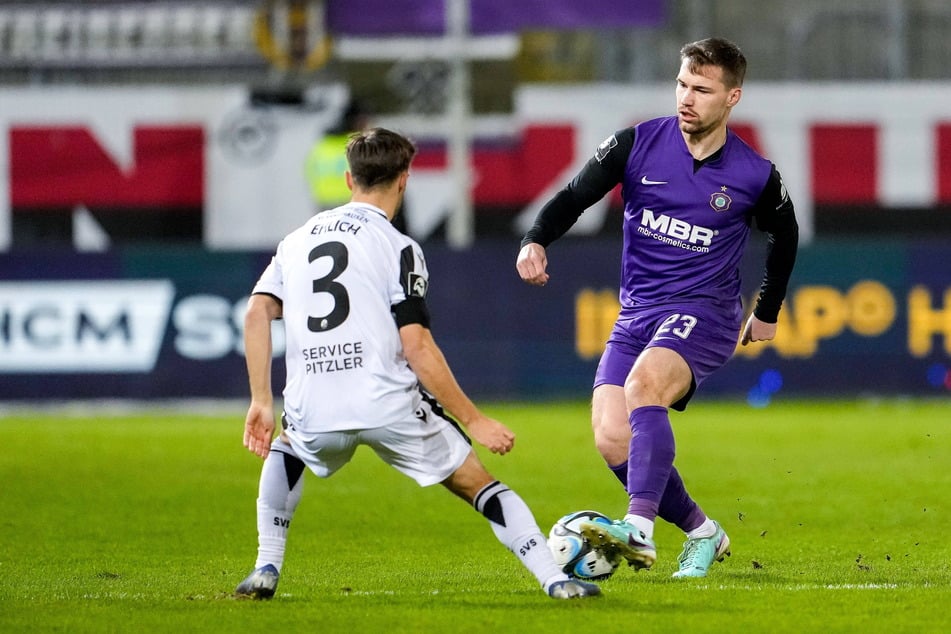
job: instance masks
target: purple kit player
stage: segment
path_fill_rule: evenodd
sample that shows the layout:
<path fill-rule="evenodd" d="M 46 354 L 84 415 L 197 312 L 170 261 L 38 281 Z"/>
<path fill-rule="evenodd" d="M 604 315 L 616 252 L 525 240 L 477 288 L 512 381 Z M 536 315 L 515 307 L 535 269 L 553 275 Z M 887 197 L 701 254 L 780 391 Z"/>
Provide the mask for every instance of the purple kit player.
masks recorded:
<path fill-rule="evenodd" d="M 729 554 L 730 542 L 722 527 L 704 513 L 687 492 L 674 463 L 675 443 L 667 408 L 682 411 L 700 383 L 732 356 L 743 322 L 739 265 L 753 223 L 768 234 L 768 248 L 762 285 L 756 305 L 742 331 L 741 344 L 772 339 L 798 248 L 798 228 L 792 204 L 774 165 L 751 149 L 726 126 L 730 113 L 740 99 L 747 60 L 734 43 L 713 37 L 683 46 L 676 86 L 677 115 L 650 120 L 612 134 L 571 182 L 548 202 L 523 240 L 516 267 L 523 281 L 537 286 L 548 282 L 546 247 L 569 229 L 583 211 L 621 183 L 624 208 L 622 270 L 620 296 L 621 311 L 601 359 L 594 382 L 592 421 L 596 447 L 628 492 L 630 501 L 626 516 L 610 525 L 588 524 L 582 530 L 591 543 L 611 556 L 620 553 L 636 568 L 650 568 L 657 556 L 652 532 L 656 516 L 677 525 L 687 537 L 675 577 L 705 577 L 710 566 Z"/>

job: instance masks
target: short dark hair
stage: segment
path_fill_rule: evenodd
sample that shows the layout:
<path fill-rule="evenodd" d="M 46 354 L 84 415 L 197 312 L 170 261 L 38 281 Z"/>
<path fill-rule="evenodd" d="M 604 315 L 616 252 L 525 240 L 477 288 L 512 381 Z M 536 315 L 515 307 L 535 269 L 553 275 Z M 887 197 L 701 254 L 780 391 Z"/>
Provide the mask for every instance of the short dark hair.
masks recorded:
<path fill-rule="evenodd" d="M 709 38 L 686 44 L 682 48 L 680 53 L 682 61 L 688 61 L 690 71 L 697 72 L 702 66 L 716 66 L 722 69 L 724 82 L 729 88 L 741 87 L 745 77 L 747 64 L 745 56 L 737 45 L 725 39 L 719 38 Z"/>
<path fill-rule="evenodd" d="M 364 190 L 392 183 L 404 172 L 408 170 L 417 150 L 414 143 L 402 135 L 384 128 L 375 127 L 351 134 L 346 149 L 346 155 L 353 181 L 357 186 Z"/>

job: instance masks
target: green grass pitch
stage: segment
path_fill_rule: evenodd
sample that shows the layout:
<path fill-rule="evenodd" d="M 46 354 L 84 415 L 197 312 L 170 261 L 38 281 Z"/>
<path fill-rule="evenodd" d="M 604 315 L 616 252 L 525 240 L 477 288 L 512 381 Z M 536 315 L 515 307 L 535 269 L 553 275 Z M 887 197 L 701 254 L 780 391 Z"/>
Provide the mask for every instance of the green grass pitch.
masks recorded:
<path fill-rule="evenodd" d="M 657 525 L 658 561 L 651 571 L 621 570 L 602 585 L 604 597 L 589 601 L 554 602 L 495 540 L 485 520 L 439 486 L 421 489 L 362 448 L 351 465 L 327 481 L 308 473 L 277 597 L 268 603 L 233 599 L 231 592 L 253 565 L 256 543 L 254 508 L 260 462 L 241 447 L 243 411 L 235 407 L 215 413 L 162 409 L 135 412 L 6 409 L 0 416 L 0 535 L 0 632 L 577 632 L 937 632 L 946 629 L 951 591 L 951 401 L 778 402 L 764 409 L 697 398 L 685 414 L 671 414 L 678 443 L 677 464 L 694 496 L 731 536 L 734 554 L 702 580 L 671 580 L 683 537 L 673 526 Z M 490 470 L 528 501 L 545 533 L 561 514 L 588 508 L 619 517 L 627 507 L 623 492 L 592 447 L 586 402 L 488 404 L 484 408 L 517 431 L 516 449 L 505 457 L 479 452 Z"/>

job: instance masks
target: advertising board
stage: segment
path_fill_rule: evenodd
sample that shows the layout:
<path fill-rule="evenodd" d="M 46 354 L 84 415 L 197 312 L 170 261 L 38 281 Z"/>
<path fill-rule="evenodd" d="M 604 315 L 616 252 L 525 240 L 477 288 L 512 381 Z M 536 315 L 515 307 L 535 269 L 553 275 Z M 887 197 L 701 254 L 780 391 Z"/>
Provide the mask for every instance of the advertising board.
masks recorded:
<path fill-rule="evenodd" d="M 242 339 L 243 318 L 249 291 L 271 256 L 264 252 L 209 253 L 202 248 L 154 248 L 122 249 L 104 254 L 0 254 L 0 400 L 94 398 L 239 398 L 247 395 Z M 801 250 L 775 341 L 738 348 L 735 357 L 701 387 L 701 397 L 747 398 L 759 404 L 780 396 L 947 395 L 951 389 L 951 267 L 951 247 L 941 241 L 862 241 L 819 242 Z M 549 248 L 551 280 L 543 289 L 522 284 L 514 270 L 517 241 L 487 241 L 464 253 L 433 244 L 426 249 L 431 276 L 428 298 L 436 336 L 463 387 L 485 399 L 579 397 L 588 394 L 597 360 L 618 309 L 617 291 L 619 244 L 611 239 L 565 239 Z M 757 241 L 744 262 L 745 297 L 753 301 L 762 271 L 763 246 Z M 274 385 L 282 385 L 283 332 L 276 321 Z"/>

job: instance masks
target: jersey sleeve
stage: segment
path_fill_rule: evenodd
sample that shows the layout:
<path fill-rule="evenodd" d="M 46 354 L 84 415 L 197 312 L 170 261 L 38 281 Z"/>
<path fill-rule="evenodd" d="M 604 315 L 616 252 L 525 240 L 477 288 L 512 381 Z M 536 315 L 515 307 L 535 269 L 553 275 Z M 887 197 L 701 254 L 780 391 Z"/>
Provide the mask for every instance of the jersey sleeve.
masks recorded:
<path fill-rule="evenodd" d="M 600 144 L 592 157 L 570 183 L 556 194 L 540 211 L 533 225 L 523 237 L 521 244 L 536 243 L 546 247 L 567 232 L 585 210 L 605 196 L 618 184 L 622 182 L 627 162 L 634 145 L 635 131 L 633 127 L 617 131 Z"/>
<path fill-rule="evenodd" d="M 265 294 L 273 296 L 279 301 L 283 303 L 284 297 L 284 290 L 281 259 L 281 246 L 279 245 L 278 251 L 267 266 L 252 290 L 252 294 Z"/>
<path fill-rule="evenodd" d="M 775 323 L 786 294 L 788 285 L 795 263 L 798 247 L 799 232 L 793 204 L 787 192 L 777 169 L 773 164 L 768 181 L 753 212 L 758 228 L 766 232 L 768 237 L 767 252 L 764 274 L 754 312 L 757 318 L 768 323 Z"/>
<path fill-rule="evenodd" d="M 417 323 L 427 328 L 430 328 L 430 317 L 426 301 L 426 295 L 428 291 L 429 277 L 425 259 L 421 249 L 414 241 L 402 248 L 399 254 L 399 267 L 398 284 L 394 286 L 390 299 L 391 310 L 398 327 L 413 323 Z"/>

